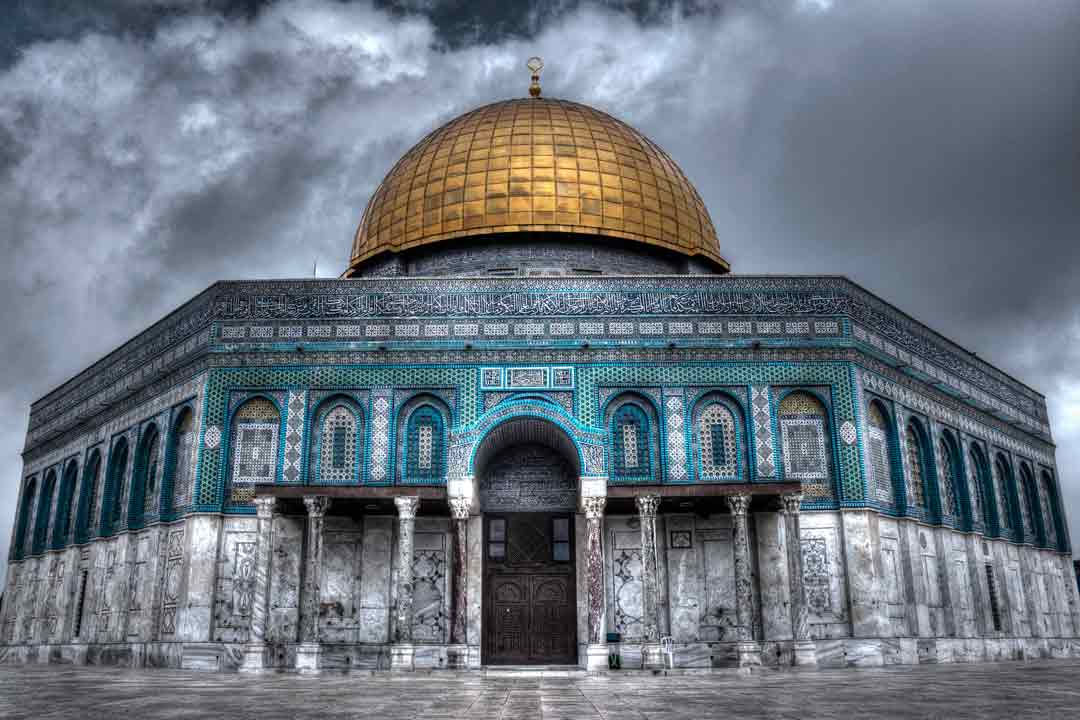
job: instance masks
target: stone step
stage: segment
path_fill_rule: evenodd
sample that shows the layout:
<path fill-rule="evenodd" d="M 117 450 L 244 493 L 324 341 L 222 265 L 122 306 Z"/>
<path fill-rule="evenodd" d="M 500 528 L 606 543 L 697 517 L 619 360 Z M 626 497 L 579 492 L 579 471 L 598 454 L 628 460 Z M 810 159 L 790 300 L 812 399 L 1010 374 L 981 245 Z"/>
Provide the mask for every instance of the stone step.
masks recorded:
<path fill-rule="evenodd" d="M 510 678 L 556 678 L 584 677 L 589 673 L 584 669 L 575 665 L 497 665 L 493 666 L 483 666 L 482 670 L 484 677 L 497 678 L 503 677 Z"/>

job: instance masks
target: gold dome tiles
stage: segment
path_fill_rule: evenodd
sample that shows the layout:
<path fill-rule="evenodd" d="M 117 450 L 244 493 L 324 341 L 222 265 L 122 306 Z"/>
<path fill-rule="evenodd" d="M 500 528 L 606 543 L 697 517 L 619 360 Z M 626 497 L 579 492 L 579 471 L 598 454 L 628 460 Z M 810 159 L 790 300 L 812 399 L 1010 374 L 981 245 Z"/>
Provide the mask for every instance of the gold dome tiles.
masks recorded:
<path fill-rule="evenodd" d="M 350 272 L 369 257 L 469 235 L 539 231 L 600 234 L 666 248 L 688 255 L 701 255 L 726 267 L 711 220 L 699 195 L 672 160 L 661 149 L 631 127 L 595 109 L 572 102 L 547 99 L 521 99 L 492 104 L 463 115 L 428 135 L 396 164 L 372 197 L 353 243 Z"/>

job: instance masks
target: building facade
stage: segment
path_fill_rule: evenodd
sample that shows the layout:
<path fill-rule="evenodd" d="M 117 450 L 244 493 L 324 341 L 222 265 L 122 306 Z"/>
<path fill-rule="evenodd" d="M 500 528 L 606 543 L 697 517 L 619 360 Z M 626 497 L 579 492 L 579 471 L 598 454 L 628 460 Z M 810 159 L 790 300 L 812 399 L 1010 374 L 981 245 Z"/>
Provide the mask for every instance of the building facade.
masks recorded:
<path fill-rule="evenodd" d="M 843 277 L 732 276 L 702 200 L 670 157 L 636 130 L 590 107 L 537 97 L 481 107 L 436 130 L 402 158 L 375 193 L 354 239 L 350 266 L 340 280 L 220 282 L 32 405 L 0 630 L 0 661 L 255 670 L 467 668 L 506 664 L 644 667 L 833 666 L 1079 656 L 1080 610 L 1045 398 Z"/>

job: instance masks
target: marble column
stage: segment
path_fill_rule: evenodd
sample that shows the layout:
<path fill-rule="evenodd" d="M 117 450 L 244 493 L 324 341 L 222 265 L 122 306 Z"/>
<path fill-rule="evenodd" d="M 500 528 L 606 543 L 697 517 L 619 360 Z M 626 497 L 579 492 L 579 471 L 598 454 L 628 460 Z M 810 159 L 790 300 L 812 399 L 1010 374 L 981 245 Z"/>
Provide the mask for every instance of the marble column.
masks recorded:
<path fill-rule="evenodd" d="M 727 502 L 732 514 L 733 526 L 733 539 L 737 632 L 737 650 L 739 667 L 761 666 L 761 647 L 753 638 L 754 615 L 753 602 L 754 597 L 751 574 L 747 514 L 751 499 L 750 494 L 744 493 L 727 496 Z"/>
<path fill-rule="evenodd" d="M 398 496 L 394 500 L 399 520 L 398 525 L 397 592 L 395 605 L 394 628 L 394 643 L 391 648 L 391 670 L 414 670 L 415 647 L 412 643 L 413 606 L 414 596 L 413 575 L 414 533 L 415 519 L 419 505 L 419 498 L 415 496 Z"/>
<path fill-rule="evenodd" d="M 591 670 L 600 670 L 608 668 L 608 649 L 604 624 L 604 604 L 605 600 L 604 569 L 602 542 L 603 522 L 606 497 L 583 497 L 582 505 L 585 512 L 587 525 L 586 555 L 588 594 L 588 642 L 586 652 L 586 669 Z"/>
<path fill-rule="evenodd" d="M 303 501 L 308 513 L 302 606 L 300 632 L 301 642 L 297 649 L 296 660 L 296 669 L 301 672 L 317 672 L 319 652 L 318 632 L 320 603 L 320 578 L 323 555 L 323 531 L 325 515 L 330 503 L 330 497 L 313 495 L 303 497 Z"/>
<path fill-rule="evenodd" d="M 643 629 L 642 666 L 647 669 L 662 668 L 664 661 L 659 642 L 658 603 L 658 580 L 656 550 L 656 514 L 660 504 L 660 497 L 656 495 L 641 495 L 636 497 L 636 503 L 639 515 L 642 562 L 642 593 Z"/>
<path fill-rule="evenodd" d="M 451 614 L 450 645 L 447 651 L 449 668 L 463 668 L 467 666 L 468 659 L 467 640 L 467 568 L 468 524 L 471 506 L 471 499 L 462 497 L 451 497 L 449 503 L 453 525 L 452 552 L 453 572 L 451 578 Z"/>
<path fill-rule="evenodd" d="M 800 509 L 803 496 L 802 493 L 783 494 L 781 498 L 789 585 L 789 597 L 795 665 L 813 666 L 817 664 L 816 647 L 810 636 L 803 578 L 800 532 Z"/>
<path fill-rule="evenodd" d="M 255 580 L 249 636 L 241 666 L 241 671 L 258 672 L 266 667 L 267 645 L 266 641 L 270 585 L 270 570 L 273 514 L 277 498 L 262 496 L 255 499 L 257 522 L 257 538 Z"/>

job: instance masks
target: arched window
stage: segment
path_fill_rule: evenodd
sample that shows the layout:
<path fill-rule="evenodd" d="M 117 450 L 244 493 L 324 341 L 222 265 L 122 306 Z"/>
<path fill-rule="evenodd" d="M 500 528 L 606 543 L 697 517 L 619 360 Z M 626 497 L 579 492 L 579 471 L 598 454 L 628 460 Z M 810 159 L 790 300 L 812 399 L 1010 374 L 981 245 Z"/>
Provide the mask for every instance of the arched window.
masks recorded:
<path fill-rule="evenodd" d="M 1041 474 L 1042 491 L 1041 495 L 1044 510 L 1043 515 L 1046 519 L 1047 537 L 1047 544 L 1055 548 L 1059 547 L 1060 539 L 1063 535 L 1064 530 L 1061 524 L 1061 516 L 1058 510 L 1056 490 L 1050 473 L 1044 470 Z"/>
<path fill-rule="evenodd" d="M 21 557 L 29 548 L 28 538 L 32 531 L 32 515 L 36 498 L 37 484 L 36 478 L 32 477 L 27 480 L 23 493 L 15 541 L 15 555 Z"/>
<path fill-rule="evenodd" d="M 78 467 L 76 460 L 70 460 L 66 466 L 61 483 L 61 488 L 56 508 L 56 512 L 53 524 L 52 548 L 62 548 L 68 541 L 76 509 L 74 498 Z"/>
<path fill-rule="evenodd" d="M 277 473 L 280 414 L 276 405 L 267 398 L 255 397 L 243 404 L 235 413 L 231 437 L 232 449 L 232 466 L 230 492 L 226 500 L 230 505 L 249 503 L 254 497 L 255 485 L 275 483 Z"/>
<path fill-rule="evenodd" d="M 913 423 L 909 423 L 905 432 L 906 457 L 909 483 L 908 482 L 907 504 L 909 508 L 915 508 L 926 511 L 927 507 L 927 495 L 925 489 L 925 478 L 926 474 L 925 455 L 920 434 Z"/>
<path fill-rule="evenodd" d="M 626 482 L 647 482 L 653 479 L 652 467 L 651 434 L 649 418 L 639 406 L 632 402 L 625 402 L 615 410 L 610 424 L 613 474 L 612 480 Z"/>
<path fill-rule="evenodd" d="M 76 525 L 76 542 L 81 543 L 87 541 L 94 530 L 94 518 L 98 517 L 97 509 L 99 500 L 100 487 L 101 455 L 100 451 L 95 449 L 90 455 L 84 468 L 82 490 L 80 494 L 78 519 Z"/>
<path fill-rule="evenodd" d="M 891 455 L 892 441 L 892 430 L 887 416 L 880 403 L 872 401 L 869 406 L 867 416 L 869 462 L 875 496 L 878 501 L 892 504 L 896 503 L 896 490 L 894 484 Z"/>
<path fill-rule="evenodd" d="M 309 482 L 317 484 L 359 483 L 362 464 L 362 448 L 363 428 L 359 409 L 351 401 L 337 400 L 323 405 L 316 415 L 316 425 L 317 431 L 312 439 Z"/>
<path fill-rule="evenodd" d="M 989 481 L 985 460 L 981 453 L 976 447 L 972 446 L 969 452 L 969 475 L 970 495 L 973 500 L 972 518 L 981 518 L 984 526 L 984 530 L 988 532 L 993 528 L 994 506 L 988 495 Z"/>
<path fill-rule="evenodd" d="M 939 449 L 942 465 L 942 486 L 940 490 L 941 509 L 942 515 L 954 518 L 959 518 L 961 514 L 959 505 L 960 497 L 957 479 L 959 472 L 957 458 L 950 443 L 943 437 L 939 442 Z"/>
<path fill-rule="evenodd" d="M 1021 482 L 1023 497 L 1023 505 L 1025 509 L 1025 529 L 1035 540 L 1039 544 L 1045 543 L 1045 536 L 1044 525 L 1040 510 L 1038 493 L 1033 475 L 1029 466 L 1024 462 L 1021 466 Z"/>
<path fill-rule="evenodd" d="M 715 482 L 736 480 L 740 479 L 740 454 L 736 416 L 730 407 L 724 402 L 715 399 L 710 401 L 705 401 L 698 411 L 695 425 L 696 433 L 698 479 L 704 482 Z"/>
<path fill-rule="evenodd" d="M 35 526 L 33 538 L 32 552 L 36 554 L 44 551 L 49 527 L 49 521 L 52 510 L 52 501 L 56 485 L 56 471 L 50 470 L 47 474 L 38 503 L 38 507 L 35 516 Z"/>
<path fill-rule="evenodd" d="M 402 482 L 417 484 L 440 482 L 444 479 L 446 447 L 444 417 L 435 406 L 430 404 L 421 404 L 408 413 L 405 437 L 405 471 Z"/>
<path fill-rule="evenodd" d="M 105 501 L 103 503 L 100 526 L 102 535 L 109 535 L 117 529 L 123 517 L 123 511 L 126 488 L 128 456 L 128 444 L 126 438 L 121 438 L 114 446 L 110 455 L 107 473 Z"/>
<path fill-rule="evenodd" d="M 795 391 L 784 396 L 779 405 L 778 411 L 784 473 L 785 479 L 802 481 L 805 495 L 812 497 L 832 497 L 831 484 L 831 452 L 828 437 L 826 409 L 813 394 L 802 391 Z"/>
<path fill-rule="evenodd" d="M 191 504 L 195 447 L 196 443 L 194 428 L 193 414 L 190 408 L 185 407 L 180 412 L 173 426 L 171 446 L 171 450 L 167 457 L 168 473 L 167 477 L 169 482 L 167 511 L 172 512 L 185 509 Z"/>
<path fill-rule="evenodd" d="M 1011 474 L 1004 456 L 999 453 L 995 459 L 994 466 L 994 471 L 997 500 L 999 527 L 1003 535 L 1012 528 L 1013 506 L 1013 500 L 1008 488 L 1008 482 Z"/>
<path fill-rule="evenodd" d="M 160 436 L 156 426 L 152 424 L 145 429 L 140 442 L 134 470 L 130 502 L 128 512 L 129 518 L 128 527 L 141 527 L 146 515 L 151 513 L 156 509 L 158 490 L 158 468 L 160 444 Z"/>

